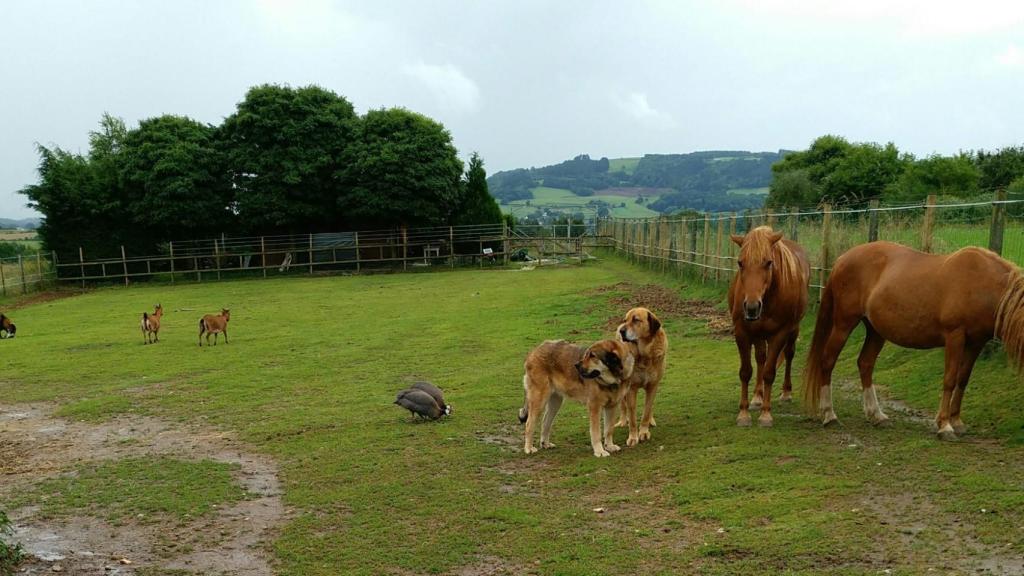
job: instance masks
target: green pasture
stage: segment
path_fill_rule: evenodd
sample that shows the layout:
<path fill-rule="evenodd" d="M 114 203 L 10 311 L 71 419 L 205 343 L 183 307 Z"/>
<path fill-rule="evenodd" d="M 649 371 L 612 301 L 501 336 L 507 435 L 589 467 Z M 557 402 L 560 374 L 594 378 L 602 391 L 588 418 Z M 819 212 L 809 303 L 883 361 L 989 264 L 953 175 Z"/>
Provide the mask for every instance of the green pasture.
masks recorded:
<path fill-rule="evenodd" d="M 533 189 L 534 198 L 529 201 L 530 205 L 526 205 L 527 200 L 517 200 L 501 206 L 505 212 L 513 212 L 517 214 L 526 214 L 532 212 L 535 208 L 547 206 L 569 213 L 573 212 L 576 207 L 584 207 L 591 201 L 603 201 L 609 203 L 612 217 L 640 218 L 657 216 L 661 214 L 646 207 L 648 204 L 656 200 L 657 196 L 646 197 L 648 202 L 642 205 L 635 202 L 635 198 L 630 197 L 610 195 L 578 196 L 569 190 L 542 186 Z M 625 207 L 619 206 L 625 202 Z"/>
<path fill-rule="evenodd" d="M 623 171 L 627 174 L 633 174 L 641 159 L 640 157 L 631 157 L 629 158 L 619 158 L 609 159 L 609 167 L 608 171 L 611 173 Z"/>
<path fill-rule="evenodd" d="M 66 417 L 99 421 L 118 415 L 143 414 L 231 431 L 280 466 L 285 505 L 293 511 L 271 545 L 277 573 L 291 575 L 380 574 L 843 574 L 1008 573 L 1024 552 L 1024 389 L 997 348 L 979 362 L 963 405 L 970 433 L 954 444 L 937 442 L 927 423 L 939 402 L 942 353 L 884 348 L 876 377 L 893 423 L 880 429 L 867 424 L 861 410 L 853 341 L 836 371 L 839 426 L 824 430 L 793 404 L 776 404 L 774 428 L 736 428 L 738 361 L 732 340 L 709 335 L 705 322 L 682 313 L 662 317 L 670 340 L 668 369 L 657 403 L 653 440 L 604 459 L 591 456 L 583 407 L 567 402 L 554 426 L 556 448 L 525 457 L 516 412 L 522 403 L 522 360 L 531 347 L 550 337 L 587 342 L 610 336 L 609 321 L 639 301 L 630 286 L 657 282 L 686 299 L 709 300 L 721 307 L 722 287 L 658 273 L 608 257 L 586 266 L 365 276 L 296 278 L 110 288 L 15 309 L 19 337 L 0 343 L 5 369 L 0 385 L 2 404 L 55 400 Z M 154 458 L 132 462 L 131 473 L 113 463 L 40 480 L 30 497 L 45 501 L 45 513 L 179 518 L 243 496 L 222 467 Z M 444 388 L 455 413 L 438 422 L 416 422 L 392 403 L 396 391 L 415 379 L 429 379 Z M 231 308 L 230 344 L 199 348 L 196 343 L 198 317 L 224 307 Z M 143 346 L 137 318 L 159 301 L 166 310 L 159 345 Z M 800 344 L 798 371 L 808 344 L 812 320 L 807 318 Z M 165 494 L 196 494 L 180 502 Z M 25 503 L 0 501 L 0 510 Z"/>

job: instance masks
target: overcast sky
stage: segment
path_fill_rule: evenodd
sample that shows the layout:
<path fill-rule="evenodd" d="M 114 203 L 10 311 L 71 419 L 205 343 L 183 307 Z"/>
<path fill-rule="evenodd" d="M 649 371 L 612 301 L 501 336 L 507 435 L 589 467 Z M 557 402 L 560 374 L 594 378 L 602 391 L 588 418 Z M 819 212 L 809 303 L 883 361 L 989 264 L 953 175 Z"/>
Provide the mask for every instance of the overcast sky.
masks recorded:
<path fill-rule="evenodd" d="M 231 113 L 249 86 L 262 83 L 317 84 L 346 96 L 359 111 L 397 105 L 430 115 L 447 125 L 462 156 L 479 150 L 489 171 L 554 163 L 580 153 L 612 157 L 713 149 L 771 150 L 804 148 L 818 135 L 834 132 L 855 141 L 892 142 L 918 155 L 1024 144 L 1024 2 L 737 0 L 699 2 L 575 1 L 204 1 L 3 1 L 0 15 L 0 217 L 33 215 L 16 190 L 36 180 L 36 142 L 82 152 L 103 111 L 124 118 L 129 124 L 162 113 L 183 114 L 214 125 Z"/>

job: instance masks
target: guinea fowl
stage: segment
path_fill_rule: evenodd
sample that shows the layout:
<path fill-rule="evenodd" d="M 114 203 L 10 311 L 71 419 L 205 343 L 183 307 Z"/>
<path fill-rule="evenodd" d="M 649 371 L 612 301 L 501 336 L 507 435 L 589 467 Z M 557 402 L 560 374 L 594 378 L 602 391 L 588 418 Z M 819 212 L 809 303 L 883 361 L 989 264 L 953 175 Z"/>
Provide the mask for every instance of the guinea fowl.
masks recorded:
<path fill-rule="evenodd" d="M 432 396 L 422 390 L 416 389 L 409 389 L 399 392 L 394 403 L 410 411 L 414 416 L 418 416 L 435 420 L 441 417 L 444 413 Z"/>
<path fill-rule="evenodd" d="M 444 415 L 450 415 L 452 412 L 452 408 L 450 404 L 447 404 L 443 396 L 443 391 L 435 385 L 426 381 L 418 381 L 412 384 L 412 388 L 420 390 L 430 395 L 441 409 Z"/>

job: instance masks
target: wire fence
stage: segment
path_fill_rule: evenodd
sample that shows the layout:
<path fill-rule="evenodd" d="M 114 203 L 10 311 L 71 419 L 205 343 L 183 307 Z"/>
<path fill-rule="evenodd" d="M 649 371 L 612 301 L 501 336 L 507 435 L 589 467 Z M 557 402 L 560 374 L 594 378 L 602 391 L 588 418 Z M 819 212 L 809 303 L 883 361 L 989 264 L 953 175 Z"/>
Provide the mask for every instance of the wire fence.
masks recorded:
<path fill-rule="evenodd" d="M 811 286 L 820 292 L 836 258 L 855 245 L 876 240 L 889 240 L 931 253 L 949 253 L 967 246 L 988 247 L 1018 265 L 1024 265 L 1024 200 L 1007 200 L 1001 194 L 988 201 L 938 204 L 932 196 L 923 204 L 884 207 L 873 202 L 868 208 L 834 209 L 827 205 L 815 210 L 787 210 L 705 215 L 700 217 L 665 217 L 633 219 L 615 218 L 600 220 L 596 234 L 611 238 L 615 248 L 633 261 L 647 263 L 664 269 L 689 269 L 699 274 L 704 281 L 730 281 L 733 275 L 739 247 L 730 240 L 730 234 L 742 234 L 756 226 L 769 225 L 802 245 L 811 257 Z"/>
<path fill-rule="evenodd" d="M 0 295 L 5 296 L 38 291 L 50 285 L 56 280 L 57 274 L 51 253 L 36 252 L 36 253 L 4 258 L 0 258 Z"/>

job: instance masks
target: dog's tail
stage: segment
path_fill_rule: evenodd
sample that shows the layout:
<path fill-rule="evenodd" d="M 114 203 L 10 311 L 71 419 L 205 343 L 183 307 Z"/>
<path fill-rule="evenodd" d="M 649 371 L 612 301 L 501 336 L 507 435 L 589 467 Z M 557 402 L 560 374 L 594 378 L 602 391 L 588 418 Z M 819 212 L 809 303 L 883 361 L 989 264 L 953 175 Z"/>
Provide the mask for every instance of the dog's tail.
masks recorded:
<path fill-rule="evenodd" d="M 524 375 L 523 379 L 524 393 L 524 399 L 523 406 L 519 409 L 518 414 L 518 418 L 521 423 L 525 423 L 528 418 L 528 410 L 526 398 L 526 393 L 528 389 L 528 376 Z"/>

